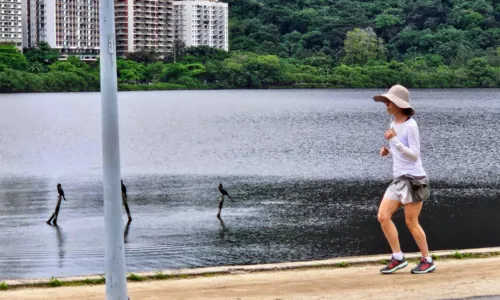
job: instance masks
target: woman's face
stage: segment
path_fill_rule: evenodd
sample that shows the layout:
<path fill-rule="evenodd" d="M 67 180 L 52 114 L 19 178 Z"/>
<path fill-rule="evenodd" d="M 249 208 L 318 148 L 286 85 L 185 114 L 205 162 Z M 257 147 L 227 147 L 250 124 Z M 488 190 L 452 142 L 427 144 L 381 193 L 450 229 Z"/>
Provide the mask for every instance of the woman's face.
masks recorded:
<path fill-rule="evenodd" d="M 399 111 L 399 107 L 398 107 L 392 102 L 388 100 L 385 100 L 384 103 L 386 104 L 387 112 L 392 115 L 393 115 Z"/>

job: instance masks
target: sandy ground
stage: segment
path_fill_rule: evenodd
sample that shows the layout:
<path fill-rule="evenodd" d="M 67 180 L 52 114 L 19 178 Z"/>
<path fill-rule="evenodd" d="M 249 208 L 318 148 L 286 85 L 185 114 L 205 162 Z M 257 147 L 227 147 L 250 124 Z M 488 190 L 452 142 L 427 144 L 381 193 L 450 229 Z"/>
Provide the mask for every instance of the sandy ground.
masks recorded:
<path fill-rule="evenodd" d="M 413 264 L 393 275 L 380 275 L 378 269 L 382 266 L 365 266 L 335 269 L 301 270 L 229 275 L 214 277 L 205 277 L 186 279 L 142 282 L 128 284 L 130 300 L 145 299 L 188 299 L 192 300 L 203 299 L 251 299 L 280 300 L 343 299 L 453 299 L 485 295 L 500 295 L 500 258 L 488 258 L 486 259 L 451 260 L 437 261 L 437 269 L 434 273 L 422 275 L 413 275 L 409 272 Z M 37 289 L 24 289 L 0 292 L 0 299 L 18 300 L 45 299 L 71 299 L 78 300 L 82 299 L 97 300 L 105 299 L 105 286 L 94 286 L 70 287 Z"/>

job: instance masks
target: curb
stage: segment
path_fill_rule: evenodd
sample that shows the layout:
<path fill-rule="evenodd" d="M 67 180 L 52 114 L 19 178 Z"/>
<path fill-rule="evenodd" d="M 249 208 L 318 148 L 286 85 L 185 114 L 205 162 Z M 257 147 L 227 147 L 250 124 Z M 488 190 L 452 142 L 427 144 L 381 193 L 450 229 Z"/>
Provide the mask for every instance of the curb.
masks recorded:
<path fill-rule="evenodd" d="M 353 257 L 346 257 L 323 260 L 269 264 L 230 266 L 198 268 L 194 269 L 163 270 L 152 272 L 145 272 L 133 273 L 140 279 L 135 281 L 149 280 L 178 279 L 197 277 L 208 277 L 219 275 L 242 274 L 256 272 L 261 272 L 280 271 L 302 269 L 327 268 L 340 268 L 358 265 L 380 264 L 383 261 L 388 261 L 388 254 L 382 255 L 363 256 Z M 53 278 L 49 279 L 7 280 L 3 282 L 10 288 L 45 287 L 50 287 L 74 285 L 97 284 L 104 284 L 104 274 L 97 274 L 99 275 L 77 276 L 57 278 L 58 284 L 51 284 Z M 457 250 L 443 250 L 432 253 L 433 257 L 445 259 L 446 258 L 472 258 L 486 256 L 500 256 L 500 247 L 484 248 Z M 416 259 L 420 257 L 421 253 L 408 253 L 404 255 L 408 259 Z M 129 275 L 127 281 L 134 281 Z"/>

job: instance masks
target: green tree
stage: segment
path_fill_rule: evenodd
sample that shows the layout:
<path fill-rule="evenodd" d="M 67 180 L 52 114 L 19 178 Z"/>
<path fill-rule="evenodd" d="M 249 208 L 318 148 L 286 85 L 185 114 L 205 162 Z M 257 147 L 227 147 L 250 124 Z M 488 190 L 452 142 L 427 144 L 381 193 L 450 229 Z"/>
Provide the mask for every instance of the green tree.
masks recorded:
<path fill-rule="evenodd" d="M 462 29 L 469 29 L 483 26 L 485 21 L 485 17 L 481 14 L 470 9 L 462 9 L 458 8 L 454 10 L 452 14 L 451 14 L 449 22 L 457 28 Z"/>
<path fill-rule="evenodd" d="M 37 48 L 24 49 L 24 53 L 26 57 L 30 63 L 37 62 L 42 64 L 49 65 L 56 62 L 59 58 L 59 51 L 51 48 L 49 44 L 45 42 L 40 42 Z"/>
<path fill-rule="evenodd" d="M 392 14 L 385 13 L 378 15 L 375 20 L 375 24 L 376 24 L 375 28 L 378 29 L 386 29 L 403 23 L 402 19 L 398 16 Z"/>
<path fill-rule="evenodd" d="M 248 87 L 267 87 L 272 84 L 281 80 L 282 74 L 282 67 L 279 60 L 277 56 L 270 55 L 266 55 L 256 56 L 251 55 L 244 61 L 243 66 L 247 73 L 247 83 Z"/>
<path fill-rule="evenodd" d="M 69 62 L 63 61 L 59 61 L 49 66 L 49 70 L 52 71 L 59 71 L 72 72 L 74 73 L 77 69 L 77 67 L 71 63 Z"/>
<path fill-rule="evenodd" d="M 28 65 L 27 61 L 25 57 L 13 44 L 7 43 L 0 43 L 0 64 L 12 69 L 19 70 L 25 70 Z"/>
<path fill-rule="evenodd" d="M 180 78 L 185 76 L 197 78 L 201 76 L 205 73 L 206 69 L 204 65 L 200 63 L 177 63 L 175 64 L 170 64 L 166 65 L 161 75 L 162 81 L 165 82 L 172 82 Z"/>
<path fill-rule="evenodd" d="M 283 37 L 282 41 L 279 46 L 280 56 L 285 57 L 296 57 L 301 53 L 304 48 L 303 44 L 302 35 L 301 33 L 297 31 L 293 31 Z"/>
<path fill-rule="evenodd" d="M 178 39 L 174 39 L 173 46 L 171 50 L 165 54 L 164 59 L 165 62 L 174 62 L 182 61 L 187 52 L 187 48 L 183 40 Z"/>
<path fill-rule="evenodd" d="M 486 59 L 482 58 L 474 58 L 469 61 L 467 67 L 469 79 L 472 83 L 472 86 L 477 87 L 492 87 L 495 81 L 493 79 L 492 75 L 494 74 Z"/>
<path fill-rule="evenodd" d="M 145 67 L 145 73 L 144 71 L 146 81 L 155 83 L 159 82 L 162 73 L 164 69 L 164 64 L 161 62 L 155 62 L 157 63 L 150 64 Z"/>
<path fill-rule="evenodd" d="M 117 66 L 118 78 L 120 83 L 136 83 L 140 82 L 143 77 L 144 79 L 144 72 L 145 68 L 144 64 L 136 62 L 131 60 L 117 59 Z"/>
<path fill-rule="evenodd" d="M 375 33 L 371 28 L 363 29 L 356 28 L 353 30 L 348 32 L 344 45 L 344 50 L 345 54 L 344 61 L 351 64 L 357 63 L 358 64 L 366 64 L 370 60 L 374 59 L 385 60 L 386 58 L 386 50 L 383 42 Z"/>
<path fill-rule="evenodd" d="M 67 60 L 67 62 L 71 63 L 73 65 L 78 69 L 89 71 L 90 69 L 90 65 L 82 61 L 76 56 L 69 56 Z"/>
<path fill-rule="evenodd" d="M 132 52 L 127 53 L 125 56 L 128 60 L 131 60 L 139 63 L 150 64 L 148 63 L 153 63 L 159 60 L 159 56 L 157 52 L 153 49 L 148 49 L 150 50 L 143 50 Z"/>
<path fill-rule="evenodd" d="M 186 51 L 187 59 L 192 62 L 200 62 L 204 64 L 209 61 L 214 60 L 222 60 L 230 56 L 226 51 L 204 45 L 200 45 L 202 46 L 188 47 Z"/>
<path fill-rule="evenodd" d="M 34 62 L 30 64 L 29 64 L 28 68 L 28 72 L 38 74 L 43 72 L 44 70 L 44 65 L 39 62 Z"/>

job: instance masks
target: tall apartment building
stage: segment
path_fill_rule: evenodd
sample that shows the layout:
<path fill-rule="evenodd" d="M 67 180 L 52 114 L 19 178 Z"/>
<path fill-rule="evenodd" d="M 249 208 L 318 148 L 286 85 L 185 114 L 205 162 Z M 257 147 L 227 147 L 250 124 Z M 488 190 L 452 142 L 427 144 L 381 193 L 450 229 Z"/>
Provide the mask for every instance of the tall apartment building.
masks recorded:
<path fill-rule="evenodd" d="M 78 55 L 82 58 L 95 58 L 99 51 L 99 0 L 0 0 L 1 2 L 23 1 L 24 5 L 23 12 L 24 19 L 23 24 L 23 34 L 22 39 L 26 47 L 35 47 L 41 42 L 46 42 L 52 47 L 60 50 L 63 58 L 69 55 Z M 153 49 L 161 54 L 172 50 L 174 38 L 174 0 L 114 0 L 115 6 L 115 19 L 117 55 L 122 56 L 129 52 Z"/>
<path fill-rule="evenodd" d="M 94 59 L 99 51 L 99 4 L 98 0 L 22 0 L 27 2 L 26 11 L 25 27 L 27 31 L 24 35 L 25 44 L 29 47 L 35 47 L 41 42 L 47 42 L 52 48 L 59 49 L 63 57 L 74 54 L 93 56 Z"/>
<path fill-rule="evenodd" d="M 0 42 L 5 42 L 14 43 L 18 48 L 22 49 L 23 45 L 23 23 L 22 12 L 23 12 L 21 0 L 0 0 Z"/>
<path fill-rule="evenodd" d="M 185 0 L 174 2 L 174 7 L 175 19 L 174 23 L 175 33 L 175 39 L 183 40 L 186 46 L 195 46 L 204 45 L 228 51 L 228 4 L 220 2 L 216 0 Z"/>
<path fill-rule="evenodd" d="M 23 20 L 23 44 L 27 47 L 32 47 L 36 46 L 39 40 L 39 26 L 38 28 L 39 20 L 39 8 L 38 10 L 39 4 L 39 0 L 26 0 L 24 5 Z"/>
<path fill-rule="evenodd" d="M 124 55 L 129 52 L 133 52 L 141 50 L 154 50 L 159 53 L 165 53 L 171 51 L 173 45 L 174 35 L 173 25 L 174 21 L 174 4 L 173 0 L 115 0 L 115 18 L 117 49 L 117 55 Z"/>

